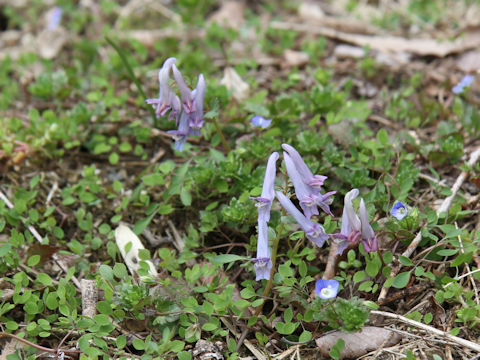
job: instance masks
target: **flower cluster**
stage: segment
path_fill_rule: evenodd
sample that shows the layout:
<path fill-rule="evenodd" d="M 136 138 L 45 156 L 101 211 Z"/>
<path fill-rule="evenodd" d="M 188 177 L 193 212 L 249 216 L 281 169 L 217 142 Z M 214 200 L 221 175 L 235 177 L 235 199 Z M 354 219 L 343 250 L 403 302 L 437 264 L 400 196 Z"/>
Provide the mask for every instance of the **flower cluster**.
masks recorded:
<path fill-rule="evenodd" d="M 203 126 L 203 103 L 206 85 L 202 74 L 199 75 L 197 86 L 193 91 L 190 91 L 176 65 L 176 58 L 171 57 L 166 60 L 159 72 L 159 97 L 152 99 L 146 99 L 147 104 L 155 105 L 155 113 L 157 117 L 164 116 L 170 111 L 169 120 L 174 119 L 178 128 L 168 132 L 174 135 L 175 145 L 176 150 L 182 151 L 185 143 L 188 136 L 199 136 L 201 127 Z M 180 93 L 180 99 L 170 86 L 170 73 L 172 72 L 176 83 Z"/>
<path fill-rule="evenodd" d="M 321 247 L 330 236 L 338 243 L 338 254 L 342 254 L 345 249 L 351 244 L 357 244 L 360 239 L 366 252 L 377 251 L 378 247 L 375 233 L 370 225 L 368 215 L 364 201 L 361 198 L 358 214 L 355 212 L 352 201 L 359 195 L 359 189 L 354 189 L 346 194 L 340 234 L 327 234 L 323 226 L 313 221 L 312 216 L 319 214 L 319 208 L 329 215 L 333 216 L 329 206 L 333 201 L 332 197 L 337 191 L 322 193 L 322 187 L 327 177 L 322 175 L 314 175 L 295 148 L 287 144 L 283 144 L 283 156 L 286 169 L 293 186 L 302 212 L 298 209 L 286 195 L 279 191 L 274 191 L 274 185 L 276 173 L 276 162 L 280 155 L 276 152 L 272 153 L 268 160 L 261 197 L 252 198 L 257 201 L 258 213 L 258 231 L 257 256 L 254 260 L 256 273 L 256 280 L 269 279 L 272 266 L 268 244 L 268 222 L 270 218 L 270 211 L 275 195 L 288 214 L 294 218 L 304 232 L 306 237 L 317 246 Z M 326 297 L 335 297 L 338 286 L 331 288 L 327 286 L 334 283 L 328 283 L 325 290 L 316 292 Z"/>

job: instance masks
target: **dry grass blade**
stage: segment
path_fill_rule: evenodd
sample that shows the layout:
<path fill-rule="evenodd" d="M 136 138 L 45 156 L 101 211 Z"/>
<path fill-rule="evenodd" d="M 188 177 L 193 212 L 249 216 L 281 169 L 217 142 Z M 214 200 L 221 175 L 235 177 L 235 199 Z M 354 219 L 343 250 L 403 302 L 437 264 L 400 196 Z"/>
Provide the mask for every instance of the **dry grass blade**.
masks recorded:
<path fill-rule="evenodd" d="M 450 334 L 446 332 L 437 329 L 433 327 L 405 317 L 397 314 L 393 314 L 388 312 L 374 310 L 370 312 L 372 314 L 391 318 L 402 322 L 409 325 L 413 326 L 431 333 L 442 337 L 456 344 L 470 349 L 474 351 L 480 352 L 480 345 L 475 343 Z"/>

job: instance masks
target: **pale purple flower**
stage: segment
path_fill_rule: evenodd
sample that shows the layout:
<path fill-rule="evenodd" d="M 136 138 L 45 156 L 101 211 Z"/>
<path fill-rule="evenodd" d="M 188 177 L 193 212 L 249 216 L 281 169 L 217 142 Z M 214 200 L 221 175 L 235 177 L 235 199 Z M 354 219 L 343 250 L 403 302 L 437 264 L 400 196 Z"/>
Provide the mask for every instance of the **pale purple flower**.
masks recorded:
<path fill-rule="evenodd" d="M 163 65 L 159 72 L 158 76 L 159 80 L 159 97 L 155 99 L 147 99 L 146 102 L 148 104 L 156 105 L 155 112 L 157 118 L 161 116 L 165 116 L 167 112 L 171 110 L 169 117 L 169 121 L 175 118 L 176 125 L 178 125 L 179 116 L 181 111 L 181 105 L 180 100 L 176 94 L 174 93 L 169 84 L 170 78 L 170 72 L 172 68 L 176 62 L 176 58 L 172 57 L 166 60 Z"/>
<path fill-rule="evenodd" d="M 61 7 L 57 6 L 56 6 L 49 11 L 48 16 L 48 22 L 47 29 L 49 30 L 53 30 L 57 28 L 60 24 L 62 17 L 63 11 Z"/>
<path fill-rule="evenodd" d="M 339 287 L 339 283 L 338 281 L 333 279 L 329 280 L 320 279 L 316 281 L 315 286 L 315 291 L 317 295 L 318 296 L 322 299 L 330 299 L 336 297 L 338 292 Z"/>
<path fill-rule="evenodd" d="M 314 215 L 318 215 L 318 206 L 328 214 L 333 216 L 329 206 L 333 200 L 331 197 L 336 191 L 329 192 L 323 195 L 320 191 L 324 181 L 327 177 L 320 175 L 313 175 L 308 167 L 305 163 L 300 155 L 294 148 L 287 144 L 282 144 L 282 148 L 288 152 L 284 152 L 284 157 L 287 171 L 295 189 L 296 195 L 300 202 L 300 205 L 306 217 L 309 218 Z"/>
<path fill-rule="evenodd" d="M 200 74 L 198 80 L 196 89 L 192 90 L 192 95 L 194 107 L 195 110 L 186 114 L 188 114 L 190 131 L 189 130 L 189 135 L 194 136 L 201 136 L 200 130 L 203 125 L 203 104 L 205 91 L 206 87 L 204 79 L 203 74 Z"/>
<path fill-rule="evenodd" d="M 473 83 L 474 77 L 471 75 L 465 75 L 458 84 L 453 87 L 452 88 L 452 92 L 456 94 L 459 94 L 463 92 L 465 88 L 469 86 Z"/>
<path fill-rule="evenodd" d="M 255 262 L 254 267 L 256 271 L 256 282 L 263 279 L 270 280 L 270 272 L 273 265 L 271 260 L 271 256 L 270 251 L 268 244 L 268 229 L 267 222 L 259 219 L 258 222 L 258 231 L 257 250 L 257 254 L 256 258 L 252 259 Z"/>
<path fill-rule="evenodd" d="M 320 192 L 321 187 L 327 178 L 326 176 L 320 175 L 313 175 L 313 174 L 305 163 L 300 154 L 293 147 L 288 144 L 282 144 L 282 148 L 289 154 L 295 164 L 295 166 L 303 179 L 304 182 L 318 192 Z"/>
<path fill-rule="evenodd" d="M 195 107 L 196 103 L 194 101 L 193 95 L 188 87 L 185 82 L 182 75 L 178 69 L 174 64 L 172 67 L 173 74 L 181 95 L 182 104 L 183 106 L 183 110 L 188 114 L 195 111 Z"/>
<path fill-rule="evenodd" d="M 396 218 L 397 220 L 401 220 L 408 215 L 408 210 L 406 206 L 402 202 L 398 201 L 397 201 L 392 208 L 390 212 L 390 214 Z"/>
<path fill-rule="evenodd" d="M 374 252 L 378 250 L 378 241 L 372 228 L 369 222 L 369 219 L 365 204 L 363 199 L 361 199 L 359 207 L 359 215 L 361 223 L 362 244 L 364 248 L 367 253 Z"/>
<path fill-rule="evenodd" d="M 325 232 L 324 228 L 320 224 L 316 223 L 304 216 L 295 206 L 282 192 L 276 191 L 276 195 L 284 209 L 293 217 L 300 226 L 305 233 L 306 237 L 313 242 L 316 246 L 322 247 L 324 243 L 328 238 L 328 236 Z"/>
<path fill-rule="evenodd" d="M 361 237 L 361 239 L 366 252 L 378 251 L 378 244 L 373 230 L 369 223 L 368 214 L 363 199 L 361 199 L 359 210 L 359 217 L 355 212 L 353 206 L 353 201 L 359 194 L 359 189 L 353 189 L 345 195 L 341 229 L 340 233 L 331 235 L 338 246 L 337 254 L 342 254 L 350 244 L 356 244 Z"/>
<path fill-rule="evenodd" d="M 266 119 L 263 117 L 259 115 L 255 115 L 251 120 L 252 125 L 264 129 L 270 126 L 272 121 L 272 119 Z"/>
<path fill-rule="evenodd" d="M 277 152 L 273 152 L 269 157 L 267 164 L 262 190 L 261 197 L 253 197 L 251 198 L 257 201 L 256 205 L 258 208 L 258 220 L 261 221 L 268 222 L 270 219 L 270 211 L 273 201 L 275 197 L 274 186 L 276 171 L 276 162 L 280 156 Z"/>
<path fill-rule="evenodd" d="M 169 130 L 168 133 L 172 134 L 175 141 L 174 148 L 179 151 L 182 152 L 185 143 L 190 130 L 188 119 L 188 117 L 185 112 L 182 112 L 180 117 L 180 121 L 178 125 L 178 129 L 176 130 Z"/>

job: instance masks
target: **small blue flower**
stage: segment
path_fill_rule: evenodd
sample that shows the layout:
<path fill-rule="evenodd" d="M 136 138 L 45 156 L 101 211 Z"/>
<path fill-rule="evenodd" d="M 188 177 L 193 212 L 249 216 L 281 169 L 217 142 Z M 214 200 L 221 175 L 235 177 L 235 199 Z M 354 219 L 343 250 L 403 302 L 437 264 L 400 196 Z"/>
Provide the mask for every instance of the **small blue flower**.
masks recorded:
<path fill-rule="evenodd" d="M 57 28 L 60 24 L 61 23 L 62 15 L 63 12 L 61 7 L 57 6 L 56 6 L 49 12 L 48 19 L 48 30 L 53 30 Z"/>
<path fill-rule="evenodd" d="M 408 215 L 408 210 L 406 206 L 402 202 L 398 201 L 397 201 L 392 208 L 390 212 L 390 214 L 396 218 L 397 220 L 401 220 Z"/>
<path fill-rule="evenodd" d="M 272 121 L 272 119 L 266 119 L 263 117 L 259 115 L 255 115 L 251 120 L 252 125 L 264 129 L 270 126 Z"/>
<path fill-rule="evenodd" d="M 315 286 L 315 291 L 318 296 L 322 299 L 329 299 L 333 298 L 337 296 L 339 286 L 339 282 L 338 281 L 333 279 L 331 280 L 326 280 L 320 279 L 316 281 Z"/>
<path fill-rule="evenodd" d="M 453 87 L 452 88 L 452 92 L 456 94 L 459 94 L 463 92 L 465 88 L 469 86 L 473 83 L 474 77 L 471 75 L 467 75 L 462 78 L 462 79 L 458 84 Z"/>

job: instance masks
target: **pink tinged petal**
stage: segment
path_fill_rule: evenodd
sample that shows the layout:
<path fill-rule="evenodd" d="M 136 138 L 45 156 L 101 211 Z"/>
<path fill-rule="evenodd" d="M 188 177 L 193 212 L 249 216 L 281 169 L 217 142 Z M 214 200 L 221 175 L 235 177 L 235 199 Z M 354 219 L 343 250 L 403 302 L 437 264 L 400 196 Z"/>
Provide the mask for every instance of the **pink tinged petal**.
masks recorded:
<path fill-rule="evenodd" d="M 188 113 L 195 111 L 194 106 L 193 97 L 191 92 L 184 80 L 183 77 L 178 69 L 174 64 L 172 67 L 174 77 L 180 92 L 183 105 L 184 111 Z"/>
<path fill-rule="evenodd" d="M 309 219 L 314 215 L 318 215 L 318 211 L 314 195 L 310 191 L 310 190 L 305 183 L 296 165 L 293 160 L 288 153 L 284 152 L 283 154 L 286 167 L 289 176 L 294 186 L 296 195 L 300 202 L 300 205 L 306 217 Z"/>
<path fill-rule="evenodd" d="M 305 233 L 308 239 L 315 243 L 320 248 L 328 237 L 321 225 L 315 223 L 309 219 L 305 217 L 283 193 L 276 191 L 276 195 L 284 209 L 293 217 L 300 226 Z"/>
<path fill-rule="evenodd" d="M 361 231 L 361 223 L 359 218 L 354 211 L 352 202 L 359 194 L 359 190 L 357 189 L 353 189 L 345 195 L 344 204 L 344 210 L 346 213 L 347 218 L 348 216 L 348 222 L 352 231 Z"/>

